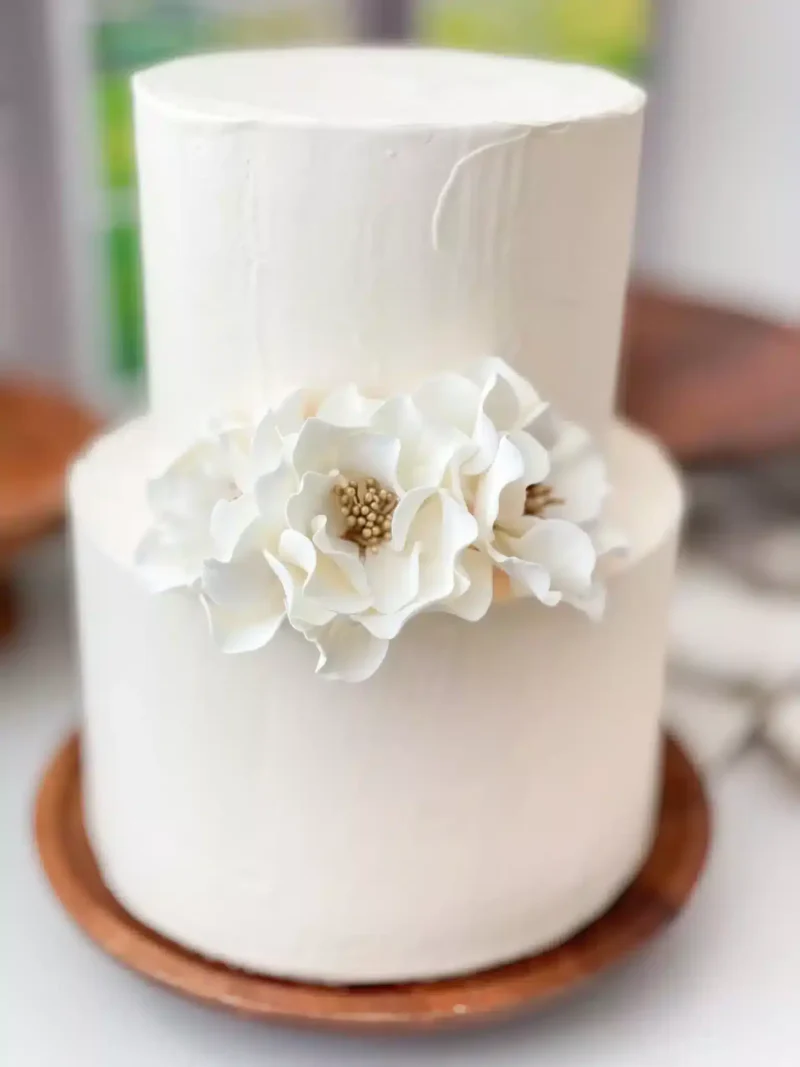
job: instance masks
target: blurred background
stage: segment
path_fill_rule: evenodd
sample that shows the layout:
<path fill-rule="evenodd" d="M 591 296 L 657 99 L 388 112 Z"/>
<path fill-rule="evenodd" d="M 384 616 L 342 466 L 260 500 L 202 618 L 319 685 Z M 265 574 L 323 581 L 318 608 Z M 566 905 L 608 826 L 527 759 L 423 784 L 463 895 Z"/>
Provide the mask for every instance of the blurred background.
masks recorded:
<path fill-rule="evenodd" d="M 65 460 L 105 419 L 116 418 L 142 400 L 144 355 L 135 179 L 128 80 L 132 70 L 187 51 L 285 44 L 298 41 L 411 40 L 425 44 L 565 58 L 609 66 L 646 84 L 650 97 L 620 400 L 628 415 L 657 433 L 686 469 L 692 504 L 674 614 L 669 712 L 709 762 L 724 760 L 757 736 L 800 767 L 800 195 L 800 66 L 800 5 L 794 0 L 733 4 L 725 0 L 171 0 L 6 0 L 0 7 L 0 566 L 8 579 L 24 548 L 58 522 Z M 7 585 L 0 594 L 0 621 L 10 602 Z"/>

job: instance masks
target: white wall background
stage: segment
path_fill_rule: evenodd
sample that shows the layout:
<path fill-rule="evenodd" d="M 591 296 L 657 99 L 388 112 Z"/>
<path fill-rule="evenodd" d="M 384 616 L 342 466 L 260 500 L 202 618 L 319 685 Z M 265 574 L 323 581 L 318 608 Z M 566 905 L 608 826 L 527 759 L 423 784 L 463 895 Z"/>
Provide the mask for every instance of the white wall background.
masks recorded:
<path fill-rule="evenodd" d="M 0 368 L 8 362 L 15 343 L 14 303 L 13 298 L 11 265 L 13 261 L 13 220 L 15 197 L 13 182 L 13 132 L 12 83 L 9 53 L 10 44 L 8 35 L 5 31 L 4 17 L 0 11 Z"/>
<path fill-rule="evenodd" d="M 638 264 L 644 274 L 677 290 L 789 320 L 800 318 L 800 1 L 791 0 L 655 0 L 653 69 L 640 201 Z"/>
<path fill-rule="evenodd" d="M 10 360 L 10 353 L 15 349 L 15 332 L 12 265 L 13 261 L 12 244 L 13 195 L 11 159 L 12 151 L 13 122 L 11 108 L 3 99 L 0 87 L 0 366 Z"/>
<path fill-rule="evenodd" d="M 0 89 L 5 113 L 2 134 L 2 206 L 0 210 L 0 241 L 11 262 L 10 278 L 5 274 L 5 295 L 0 300 L 5 325 L 0 325 L 3 344 L 2 364 L 20 364 L 33 373 L 67 379 L 69 375 L 70 314 L 63 249 L 62 222 L 56 175 L 58 164 L 53 111 L 54 77 L 47 59 L 47 12 L 43 0 L 0 2 Z"/>

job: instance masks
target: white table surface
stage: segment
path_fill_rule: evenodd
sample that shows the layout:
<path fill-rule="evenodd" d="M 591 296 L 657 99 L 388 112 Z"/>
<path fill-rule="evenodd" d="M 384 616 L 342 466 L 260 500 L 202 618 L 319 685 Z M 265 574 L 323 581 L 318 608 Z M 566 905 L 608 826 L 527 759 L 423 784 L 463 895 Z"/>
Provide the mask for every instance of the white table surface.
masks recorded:
<path fill-rule="evenodd" d="M 551 1010 L 483 1031 L 412 1038 L 351 1038 L 278 1029 L 216 1013 L 146 984 L 105 957 L 66 919 L 38 868 L 31 832 L 32 801 L 43 766 L 76 718 L 77 698 L 65 593 L 50 563 L 38 566 L 29 585 L 29 623 L 16 642 L 0 651 L 0 1060 L 4 1067 L 373 1067 L 473 1067 L 752 1067 L 796 1067 L 800 1062 L 800 793 L 762 753 L 752 752 L 712 782 L 717 824 L 710 867 L 689 908 L 667 934 L 629 963 Z"/>

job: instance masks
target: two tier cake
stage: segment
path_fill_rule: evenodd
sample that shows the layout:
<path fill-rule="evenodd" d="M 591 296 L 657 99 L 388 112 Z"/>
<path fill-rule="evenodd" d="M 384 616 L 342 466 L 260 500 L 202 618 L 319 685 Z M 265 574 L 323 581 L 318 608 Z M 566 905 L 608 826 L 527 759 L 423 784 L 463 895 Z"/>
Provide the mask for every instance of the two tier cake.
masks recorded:
<path fill-rule="evenodd" d="M 667 609 L 681 508 L 677 479 L 656 446 L 612 416 L 644 104 L 641 90 L 606 72 L 534 61 L 419 50 L 311 49 L 184 58 L 134 78 L 149 360 L 150 413 L 103 437 L 75 467 L 71 487 L 84 692 L 84 779 L 88 833 L 107 884 L 134 916 L 167 937 L 215 960 L 280 976 L 339 984 L 433 978 L 478 969 L 556 944 L 605 910 L 636 873 L 650 845 L 660 772 L 659 722 Z"/>

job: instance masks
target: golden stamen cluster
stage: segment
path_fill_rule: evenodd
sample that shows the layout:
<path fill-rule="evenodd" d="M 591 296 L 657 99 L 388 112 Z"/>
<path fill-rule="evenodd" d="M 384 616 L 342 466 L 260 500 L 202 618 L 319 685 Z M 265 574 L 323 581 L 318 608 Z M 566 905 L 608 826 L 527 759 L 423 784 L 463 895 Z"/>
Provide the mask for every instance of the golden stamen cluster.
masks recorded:
<path fill-rule="evenodd" d="M 524 513 L 528 515 L 540 517 L 548 507 L 563 505 L 565 500 L 555 496 L 552 487 L 544 483 L 537 483 L 527 486 Z"/>
<path fill-rule="evenodd" d="M 343 537 L 355 544 L 363 551 L 377 552 L 380 544 L 391 539 L 392 516 L 398 502 L 397 494 L 382 487 L 375 478 L 349 479 L 342 476 L 332 490 L 344 520 L 345 530 Z"/>

